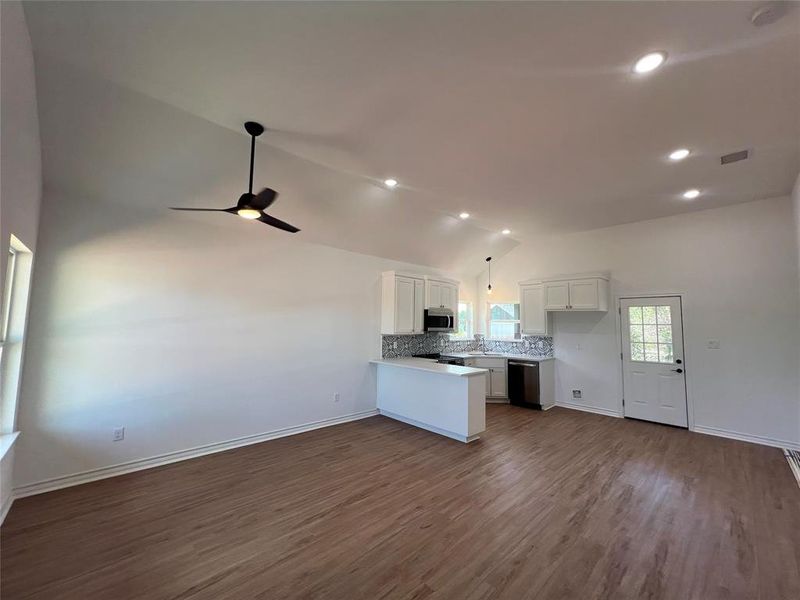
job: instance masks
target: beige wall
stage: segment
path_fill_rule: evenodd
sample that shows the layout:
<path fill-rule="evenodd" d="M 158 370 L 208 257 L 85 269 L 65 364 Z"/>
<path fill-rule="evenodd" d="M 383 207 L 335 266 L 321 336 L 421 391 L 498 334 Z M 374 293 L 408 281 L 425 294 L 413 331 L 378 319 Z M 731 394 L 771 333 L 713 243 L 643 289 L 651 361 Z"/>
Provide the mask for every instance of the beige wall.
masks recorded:
<path fill-rule="evenodd" d="M 125 208 L 115 204 L 47 193 L 45 199 L 31 313 L 31 322 L 20 418 L 21 437 L 17 449 L 17 486 L 239 438 L 361 413 L 375 408 L 374 374 L 368 362 L 379 354 L 380 271 L 392 269 L 435 274 L 431 269 L 302 242 L 302 238 L 225 215 L 193 215 L 158 209 Z M 112 442 L 112 429 L 125 426 L 125 441 Z"/>
<path fill-rule="evenodd" d="M 9 239 L 12 233 L 33 251 L 36 247 L 41 193 L 41 162 L 34 67 L 31 44 L 21 4 L 14 1 L 2 1 L 0 5 L 0 126 L 1 133 L 0 164 L 0 290 L 5 289 Z M 2 509 L 6 509 L 11 498 L 14 449 L 2 458 L 0 466 L 0 498 Z M 2 411 L 13 410 L 14 398 L 4 398 Z M 10 418 L 3 418 L 2 422 L 12 426 Z M 20 347 L 13 350 L 21 355 L 22 351 Z M 6 359 L 12 354 L 6 351 Z M 4 368 L 9 360 L 4 361 Z"/>
<path fill-rule="evenodd" d="M 517 282 L 530 278 L 591 271 L 611 271 L 613 295 L 683 293 L 687 384 L 695 426 L 761 438 L 768 442 L 800 444 L 800 385 L 797 366 L 800 359 L 800 301 L 798 297 L 798 254 L 791 198 L 783 197 L 542 240 L 520 246 L 492 263 L 493 299 L 518 299 Z M 557 401 L 572 402 L 571 389 L 583 389 L 583 405 L 611 413 L 620 413 L 622 393 L 617 316 L 614 310 L 607 313 L 564 313 L 554 316 L 557 365 Z M 485 274 L 479 279 L 480 307 L 485 309 Z M 721 340 L 720 350 L 706 348 L 708 339 Z"/>

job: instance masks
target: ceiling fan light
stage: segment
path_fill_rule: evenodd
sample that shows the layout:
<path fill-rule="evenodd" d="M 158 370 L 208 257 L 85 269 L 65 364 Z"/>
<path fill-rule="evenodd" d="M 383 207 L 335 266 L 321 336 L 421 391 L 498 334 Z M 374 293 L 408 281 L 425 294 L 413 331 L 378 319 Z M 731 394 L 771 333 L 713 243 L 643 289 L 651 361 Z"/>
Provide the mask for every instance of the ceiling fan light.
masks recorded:
<path fill-rule="evenodd" d="M 245 219 L 252 220 L 258 219 L 261 215 L 260 211 L 250 208 L 241 208 L 237 211 L 237 215 Z"/>

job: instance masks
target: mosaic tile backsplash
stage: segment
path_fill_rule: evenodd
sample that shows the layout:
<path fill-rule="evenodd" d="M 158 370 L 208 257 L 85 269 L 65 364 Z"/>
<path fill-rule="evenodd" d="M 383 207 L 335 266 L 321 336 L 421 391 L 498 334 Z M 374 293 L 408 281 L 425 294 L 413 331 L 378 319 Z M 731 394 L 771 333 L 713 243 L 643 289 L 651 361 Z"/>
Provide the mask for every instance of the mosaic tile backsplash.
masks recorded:
<path fill-rule="evenodd" d="M 483 335 L 477 334 L 470 340 L 453 340 L 446 334 L 429 333 L 418 335 L 382 335 L 382 358 L 408 357 L 420 354 L 455 352 L 486 351 L 529 355 L 533 357 L 550 357 L 554 356 L 553 338 L 549 336 L 525 336 L 519 341 L 506 341 L 486 340 Z"/>

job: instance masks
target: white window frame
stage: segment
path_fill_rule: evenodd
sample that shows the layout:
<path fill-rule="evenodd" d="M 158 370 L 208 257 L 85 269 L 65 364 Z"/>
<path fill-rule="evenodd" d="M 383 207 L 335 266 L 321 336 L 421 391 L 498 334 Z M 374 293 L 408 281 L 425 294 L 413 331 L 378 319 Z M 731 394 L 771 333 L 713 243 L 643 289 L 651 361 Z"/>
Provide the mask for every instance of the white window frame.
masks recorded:
<path fill-rule="evenodd" d="M 0 327 L 0 350 L 7 340 L 9 326 L 15 280 L 15 273 L 17 258 L 17 252 L 13 246 L 9 246 L 9 254 L 8 258 L 5 289 L 3 292 L 2 317 L 2 327 Z"/>
<path fill-rule="evenodd" d="M 469 323 L 465 336 L 458 333 L 454 333 L 450 335 L 450 339 L 461 340 L 465 340 L 472 339 L 474 335 L 475 317 L 473 303 L 468 301 L 461 302 L 459 301 L 457 309 L 457 316 L 461 313 L 460 305 L 466 305 L 469 316 L 468 324 Z M 461 325 L 461 321 L 459 317 L 459 326 Z"/>
<path fill-rule="evenodd" d="M 520 312 L 521 310 L 520 302 L 511 300 L 494 300 L 492 301 L 488 301 L 486 307 L 486 339 L 490 340 L 509 341 L 519 341 L 522 339 L 521 326 L 521 319 L 504 319 L 492 320 L 491 315 L 491 304 L 510 304 L 520 306 Z M 512 323 L 516 324 L 515 330 L 519 331 L 521 337 L 500 337 L 491 335 L 491 328 L 492 322 L 499 323 Z"/>
<path fill-rule="evenodd" d="M 0 321 L 0 438 L 7 440 L 14 435 L 17 419 L 23 348 L 27 318 L 28 301 L 31 287 L 31 281 L 33 254 L 17 237 L 12 234 L 9 241 L 8 260 L 2 298 Z"/>

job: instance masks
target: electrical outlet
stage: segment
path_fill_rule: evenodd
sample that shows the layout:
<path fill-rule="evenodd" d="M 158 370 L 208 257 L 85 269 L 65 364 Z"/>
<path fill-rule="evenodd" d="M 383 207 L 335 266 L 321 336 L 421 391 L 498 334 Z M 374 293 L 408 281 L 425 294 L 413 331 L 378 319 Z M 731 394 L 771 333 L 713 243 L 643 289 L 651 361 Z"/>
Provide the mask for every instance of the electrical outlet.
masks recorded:
<path fill-rule="evenodd" d="M 572 395 L 573 399 L 582 399 L 582 390 L 578 389 L 573 389 L 572 391 Z"/>
<path fill-rule="evenodd" d="M 125 428 L 123 427 L 118 427 L 113 429 L 113 438 L 112 438 L 114 442 L 121 441 L 123 441 L 125 436 Z"/>
<path fill-rule="evenodd" d="M 334 402 L 339 402 L 340 400 L 340 396 L 339 392 L 335 392 L 333 396 Z"/>
<path fill-rule="evenodd" d="M 707 341 L 707 348 L 710 349 L 720 349 L 720 341 L 715 339 L 711 339 Z"/>
<path fill-rule="evenodd" d="M 396 350 L 398 347 L 398 341 L 394 341 L 392 345 L 392 348 Z"/>

